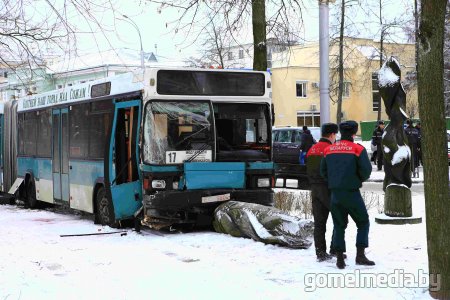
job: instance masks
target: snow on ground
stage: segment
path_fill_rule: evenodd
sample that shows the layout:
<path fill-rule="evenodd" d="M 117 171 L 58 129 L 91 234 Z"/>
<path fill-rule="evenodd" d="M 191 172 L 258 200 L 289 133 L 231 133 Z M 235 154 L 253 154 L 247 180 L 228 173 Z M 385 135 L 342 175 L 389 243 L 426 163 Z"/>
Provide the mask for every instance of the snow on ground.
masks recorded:
<path fill-rule="evenodd" d="M 294 250 L 211 232 L 180 233 L 159 235 L 151 234 L 140 235 L 128 229 L 126 236 L 113 235 L 73 237 L 59 237 L 63 234 L 109 232 L 115 229 L 92 224 L 91 220 L 76 215 L 40 210 L 31 210 L 9 205 L 0 205 L 0 299 L 198 299 L 397 299 L 429 299 L 425 283 L 421 287 L 375 288 L 325 288 L 324 276 L 329 276 L 328 285 L 333 285 L 331 276 L 344 276 L 349 279 L 371 274 L 381 280 L 385 276 L 408 273 L 428 272 L 425 223 L 414 225 L 380 225 L 375 223 L 376 209 L 370 211 L 371 220 L 370 245 L 366 255 L 377 263 L 374 267 L 356 266 L 354 262 L 356 229 L 351 219 L 346 234 L 348 260 L 346 270 L 337 270 L 334 260 L 321 263 L 316 262 L 314 249 Z M 415 214 L 425 217 L 423 195 L 413 192 L 413 209 Z M 329 243 L 332 225 L 331 216 L 328 222 L 327 240 Z"/>

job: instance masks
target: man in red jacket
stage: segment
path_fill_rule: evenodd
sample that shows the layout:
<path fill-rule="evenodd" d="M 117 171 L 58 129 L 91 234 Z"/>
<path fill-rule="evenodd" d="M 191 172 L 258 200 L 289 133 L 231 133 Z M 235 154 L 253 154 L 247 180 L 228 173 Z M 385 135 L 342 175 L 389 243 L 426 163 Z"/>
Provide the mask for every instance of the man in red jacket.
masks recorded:
<path fill-rule="evenodd" d="M 338 126 L 341 133 L 341 140 L 335 144 L 331 145 L 324 150 L 324 157 L 321 162 L 321 175 L 328 180 L 328 186 L 331 191 L 331 212 L 334 224 L 333 239 L 333 244 L 337 253 L 337 262 L 336 264 L 339 269 L 344 269 L 346 265 L 344 259 L 344 252 L 346 252 L 345 237 L 345 232 L 348 222 L 348 215 L 352 218 L 356 224 L 357 228 L 357 235 L 356 239 L 357 255 L 355 260 L 356 264 L 363 265 L 375 265 L 375 262 L 369 260 L 365 255 L 365 250 L 368 246 L 369 223 L 369 219 L 366 207 L 359 190 L 362 186 L 362 182 L 366 181 L 370 176 L 372 169 L 371 163 L 365 149 L 362 145 L 356 144 L 353 139 L 358 129 L 358 124 L 354 121 L 345 121 Z"/>
<path fill-rule="evenodd" d="M 320 262 L 331 259 L 331 255 L 327 254 L 326 249 L 326 241 L 325 237 L 326 229 L 326 225 L 330 210 L 330 191 L 328 188 L 327 182 L 320 174 L 320 164 L 323 157 L 324 149 L 331 145 L 335 142 L 338 129 L 337 124 L 331 123 L 322 124 L 321 133 L 322 136 L 318 143 L 312 146 L 307 153 L 307 174 L 311 187 L 312 207 L 314 222 L 314 241 L 317 259 Z M 330 243 L 330 254 L 334 253 L 333 242 Z"/>

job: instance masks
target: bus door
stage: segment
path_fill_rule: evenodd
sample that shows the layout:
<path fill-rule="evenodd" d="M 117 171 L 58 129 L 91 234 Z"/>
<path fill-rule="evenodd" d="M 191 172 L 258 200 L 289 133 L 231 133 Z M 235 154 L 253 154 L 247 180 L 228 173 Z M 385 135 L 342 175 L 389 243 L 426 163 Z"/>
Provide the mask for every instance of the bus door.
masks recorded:
<path fill-rule="evenodd" d="M 53 197 L 56 202 L 69 204 L 69 161 L 68 157 L 69 153 L 68 140 L 69 133 L 68 122 L 68 108 L 62 109 L 54 109 L 52 114 L 53 134 L 53 154 L 52 158 L 53 188 Z"/>
<path fill-rule="evenodd" d="M 120 102 L 115 104 L 115 112 L 110 142 L 109 161 L 109 175 L 111 195 L 116 220 L 131 217 L 141 205 L 141 193 L 140 176 L 138 171 L 139 151 L 138 145 L 139 139 L 139 130 L 141 110 L 141 100 L 133 100 L 135 101 Z"/>

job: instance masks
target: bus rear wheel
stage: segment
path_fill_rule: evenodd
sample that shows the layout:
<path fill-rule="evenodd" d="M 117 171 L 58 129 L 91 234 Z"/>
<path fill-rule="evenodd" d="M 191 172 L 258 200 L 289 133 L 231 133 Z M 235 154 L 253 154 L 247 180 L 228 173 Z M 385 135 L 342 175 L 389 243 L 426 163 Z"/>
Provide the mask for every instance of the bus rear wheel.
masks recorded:
<path fill-rule="evenodd" d="M 96 213 L 96 219 L 100 224 L 109 226 L 113 228 L 117 228 L 117 223 L 115 219 L 114 210 L 114 208 L 111 199 L 107 196 L 106 191 L 104 187 L 103 187 L 98 190 L 96 200 L 96 204 L 97 208 Z"/>
<path fill-rule="evenodd" d="M 37 207 L 36 190 L 34 182 L 31 180 L 30 180 L 27 185 L 26 193 L 27 197 L 26 206 L 30 208 L 35 208 Z"/>

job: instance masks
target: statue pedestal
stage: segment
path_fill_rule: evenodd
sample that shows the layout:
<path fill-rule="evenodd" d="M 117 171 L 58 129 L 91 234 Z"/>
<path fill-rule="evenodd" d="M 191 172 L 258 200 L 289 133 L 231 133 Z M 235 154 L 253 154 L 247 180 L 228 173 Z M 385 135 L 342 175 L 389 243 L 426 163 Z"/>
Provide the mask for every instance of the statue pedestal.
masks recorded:
<path fill-rule="evenodd" d="M 391 217 L 384 214 L 379 215 L 375 217 L 375 222 L 379 224 L 403 225 L 406 224 L 418 224 L 422 223 L 422 217 L 415 216 L 407 217 Z"/>
<path fill-rule="evenodd" d="M 386 187 L 385 195 L 384 208 L 384 212 L 387 216 L 396 217 L 411 217 L 412 213 L 411 192 L 409 188 L 403 185 L 390 185 Z"/>
<path fill-rule="evenodd" d="M 384 210 L 384 214 L 381 214 L 375 218 L 375 222 L 379 224 L 392 224 L 396 225 L 409 224 L 417 224 L 422 222 L 422 217 L 413 216 L 412 212 L 411 193 L 410 189 L 403 185 L 391 185 L 386 188 L 385 195 Z"/>

